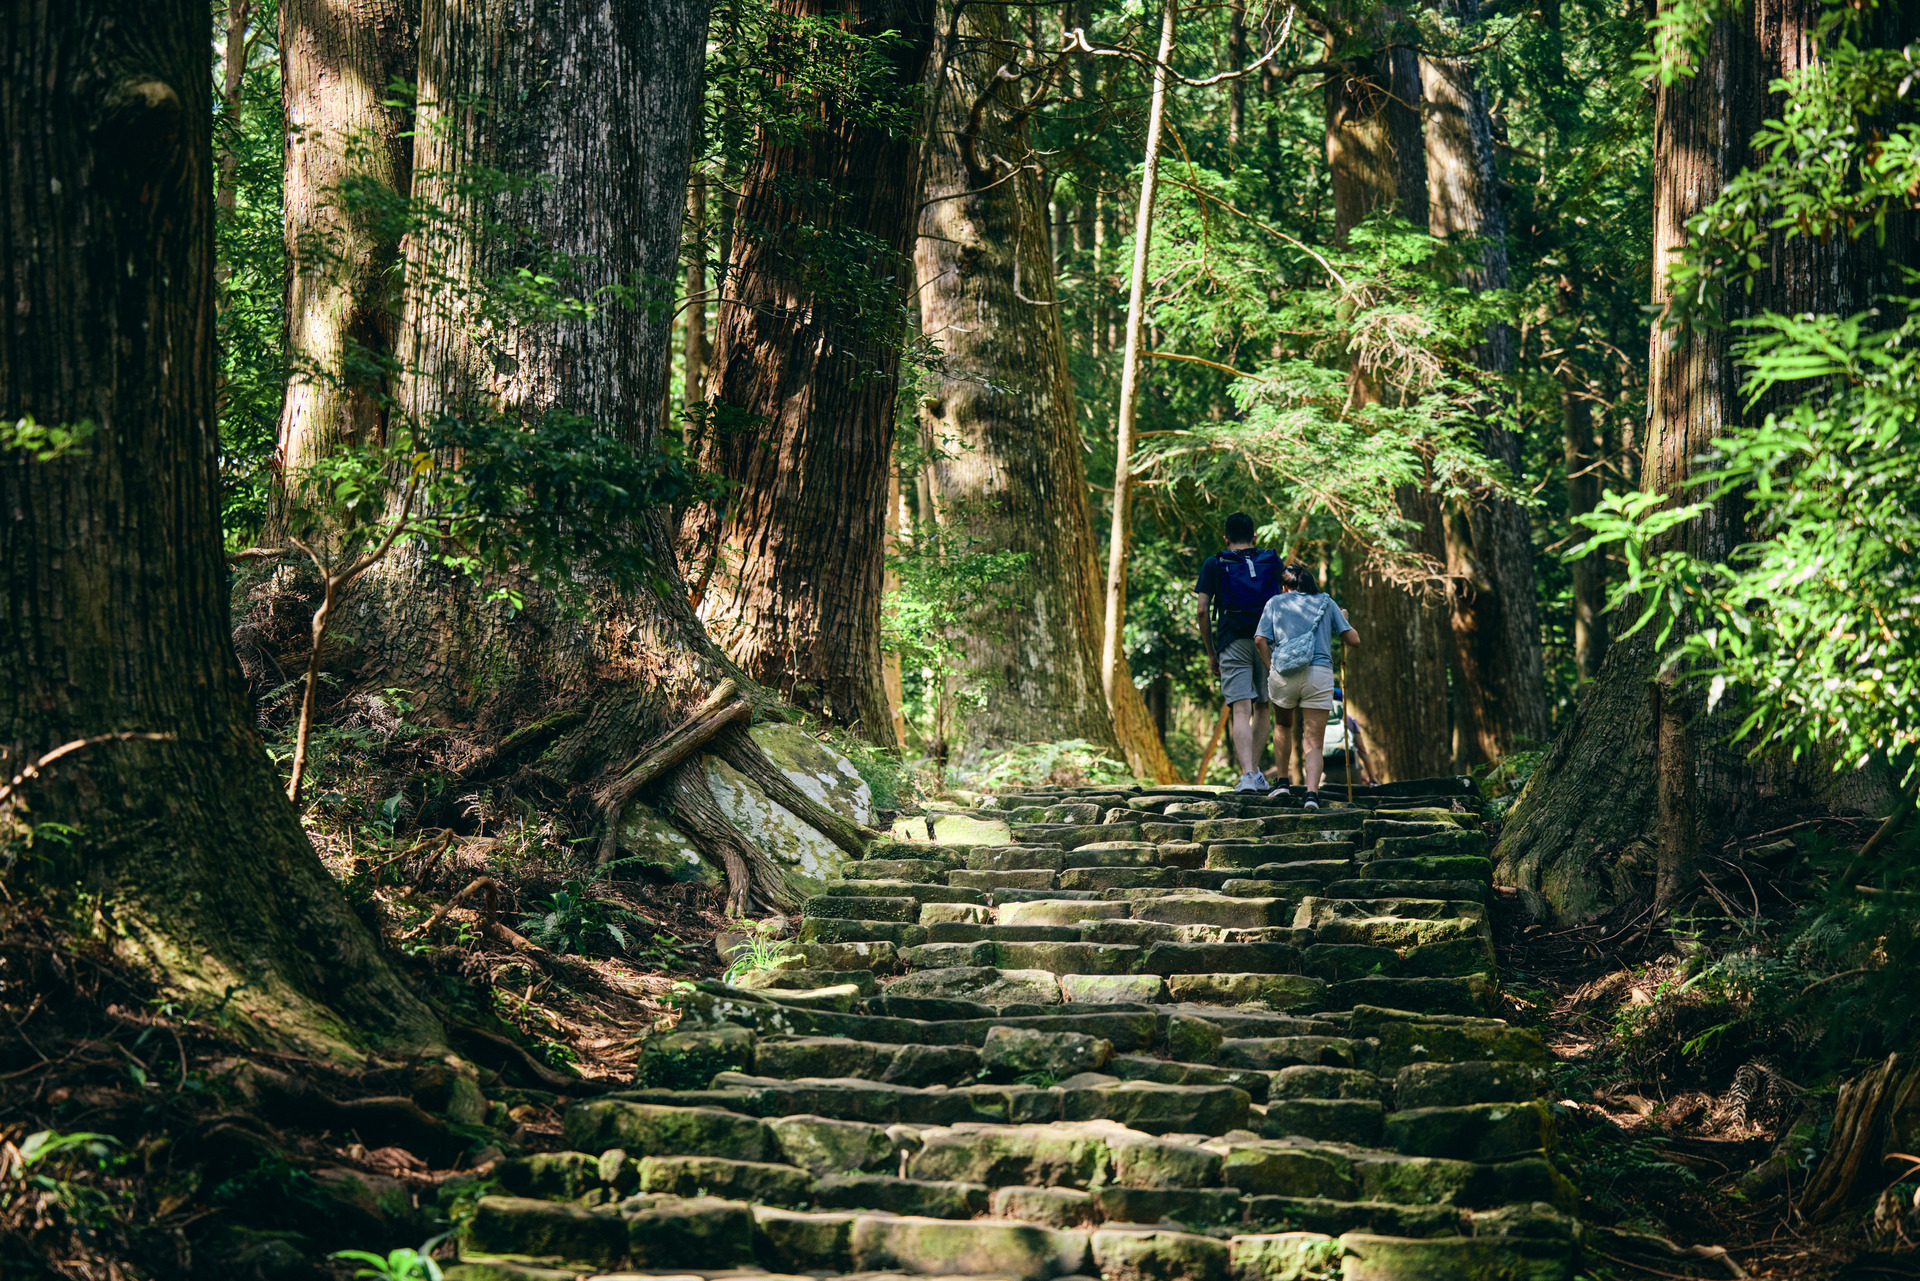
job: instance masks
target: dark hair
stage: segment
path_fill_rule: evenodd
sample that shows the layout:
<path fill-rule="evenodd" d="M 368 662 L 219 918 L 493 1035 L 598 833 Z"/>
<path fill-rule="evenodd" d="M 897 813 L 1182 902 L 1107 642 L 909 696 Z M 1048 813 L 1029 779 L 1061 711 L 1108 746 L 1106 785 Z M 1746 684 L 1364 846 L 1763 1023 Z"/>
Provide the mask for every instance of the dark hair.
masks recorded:
<path fill-rule="evenodd" d="M 1319 590 L 1316 579 L 1312 571 L 1303 564 L 1292 563 L 1285 566 L 1282 573 L 1281 584 L 1283 590 L 1291 590 L 1306 594 L 1318 594 Z"/>
<path fill-rule="evenodd" d="M 1228 542 L 1253 542 L 1257 531 L 1253 518 L 1244 512 L 1235 512 L 1227 517 L 1224 523 L 1224 533 Z"/>

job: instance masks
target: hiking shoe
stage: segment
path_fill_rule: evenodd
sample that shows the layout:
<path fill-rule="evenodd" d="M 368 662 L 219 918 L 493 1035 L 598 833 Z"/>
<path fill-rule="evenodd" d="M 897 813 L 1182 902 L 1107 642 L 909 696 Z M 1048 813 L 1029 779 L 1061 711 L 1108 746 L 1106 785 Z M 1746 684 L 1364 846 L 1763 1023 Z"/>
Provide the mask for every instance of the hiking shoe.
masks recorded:
<path fill-rule="evenodd" d="M 1320 809 L 1317 797 L 1317 792 L 1310 791 L 1305 794 L 1305 798 L 1303 804 L 1303 809 L 1316 810 Z"/>
<path fill-rule="evenodd" d="M 1234 790 L 1237 793 L 1257 792 L 1263 790 L 1266 784 L 1265 776 L 1255 770 L 1242 775 Z"/>
<path fill-rule="evenodd" d="M 1283 783 L 1273 788 L 1267 795 L 1267 799 L 1278 800 L 1291 799 L 1291 784 Z"/>

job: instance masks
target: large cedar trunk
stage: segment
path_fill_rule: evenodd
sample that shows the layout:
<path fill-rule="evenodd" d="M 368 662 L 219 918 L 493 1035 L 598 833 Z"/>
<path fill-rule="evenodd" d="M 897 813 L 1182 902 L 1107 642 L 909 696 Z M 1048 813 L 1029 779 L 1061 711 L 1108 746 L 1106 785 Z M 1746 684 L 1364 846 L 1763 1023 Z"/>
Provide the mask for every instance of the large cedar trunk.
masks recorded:
<path fill-rule="evenodd" d="M 388 90 L 392 80 L 414 80 L 419 0 L 362 0 L 348 7 L 329 0 L 282 0 L 279 17 L 283 104 L 285 109 L 284 202 L 287 256 L 287 355 L 293 372 L 281 413 L 266 542 L 279 543 L 288 535 L 289 480 L 339 448 L 382 442 L 391 390 L 381 371 L 393 362 L 398 311 L 394 287 L 400 249 L 389 211 L 349 213 L 340 188 L 351 177 L 405 198 L 410 189 L 412 162 L 411 112 Z"/>
<path fill-rule="evenodd" d="M 935 110 L 922 171 L 922 209 L 915 251 L 922 329 L 946 356 L 920 407 L 932 435 L 952 441 L 934 467 L 943 520 L 959 523 L 982 550 L 1023 552 L 1028 558 L 1014 608 L 986 611 L 960 638 L 967 680 L 980 702 L 957 716 L 953 744 L 964 757 L 1034 740 L 1083 739 L 1114 754 L 1121 750 L 1097 675 L 1099 587 L 1070 370 L 1056 302 L 1054 265 L 1047 241 L 1044 199 L 1017 108 L 1034 86 L 995 80 L 996 71 L 1018 51 L 1008 42 L 1005 10 L 973 6 L 960 23 L 953 56 L 936 64 L 929 90 Z M 940 29 L 949 29 L 954 4 L 942 4 Z"/>
<path fill-rule="evenodd" d="M 1452 755 L 1447 735 L 1445 613 L 1425 594 L 1363 569 L 1364 552 L 1348 548 L 1336 594 L 1362 638 L 1361 647 L 1344 651 L 1344 678 L 1353 712 L 1373 753 L 1378 774 L 1386 782 L 1445 773 Z M 1418 64 L 1392 54 L 1354 61 L 1353 74 L 1336 76 L 1328 87 L 1326 139 L 1336 217 L 1335 235 L 1342 238 L 1371 213 L 1388 208 L 1405 216 L 1423 214 L 1427 202 L 1425 161 L 1418 114 L 1406 108 L 1420 99 Z M 1398 495 L 1402 514 L 1416 525 L 1407 535 L 1414 549 L 1437 565 L 1445 554 L 1440 508 L 1431 496 L 1408 486 Z M 1357 373 L 1355 395 L 1379 394 Z"/>
<path fill-rule="evenodd" d="M 1518 739 L 1544 740 L 1548 727 L 1529 518 L 1517 501 L 1496 498 L 1455 505 L 1444 514 L 1449 577 L 1455 772 L 1462 772 L 1506 754 Z M 1437 238 L 1465 235 L 1482 241 L 1477 263 L 1466 271 L 1463 282 L 1474 290 L 1505 289 L 1509 284 L 1503 201 L 1493 163 L 1491 128 L 1484 94 L 1476 87 L 1472 64 L 1460 58 L 1423 57 L 1420 70 L 1424 101 L 1429 231 Z M 1488 411 L 1480 434 L 1482 451 L 1520 478 L 1519 441 Z M 1481 368 L 1498 373 L 1511 368 L 1511 336 L 1504 323 L 1492 325 L 1471 356 Z M 1477 16 L 1478 0 L 1461 0 L 1454 8 L 1467 21 Z"/>
<path fill-rule="evenodd" d="M 909 252 L 918 192 L 919 129 L 889 129 L 821 101 L 795 141 L 768 134 L 744 180 L 713 352 L 703 463 L 734 486 L 722 505 L 691 512 L 682 535 L 698 562 L 717 553 L 722 562 L 699 608 L 716 639 L 752 678 L 804 709 L 883 744 L 891 738 L 880 649 L 885 500 L 893 439 L 902 304 L 911 272 Z M 904 99 L 921 80 L 933 39 L 932 0 L 778 0 L 777 11 L 800 19 L 830 18 L 863 37 L 899 33 L 885 49 L 890 88 Z"/>
<path fill-rule="evenodd" d="M 549 411 L 582 416 L 644 453 L 660 447 L 670 378 L 671 309 L 659 298 L 609 302 L 606 290 L 637 281 L 669 289 L 679 242 L 708 5 L 705 0 L 427 0 L 421 32 L 419 194 L 451 215 L 411 242 L 402 404 L 415 419 L 470 410 L 506 414 L 534 430 Z M 498 735 L 556 707 L 584 708 L 587 718 L 542 758 L 541 774 L 561 786 L 610 788 L 609 772 L 688 714 L 719 682 L 739 674 L 714 647 L 686 601 L 666 512 L 654 511 L 631 532 L 654 562 L 650 581 L 624 589 L 591 583 L 592 607 L 586 617 L 526 583 L 527 607 L 515 613 L 487 598 L 499 584 L 452 576 L 412 546 L 376 569 L 350 601 L 357 683 L 407 687 L 424 715 Z M 678 827 L 729 869 L 734 907 L 785 904 L 778 870 L 722 817 L 696 756 L 663 774 L 654 785 Z M 494 327 L 475 325 L 463 302 L 489 280 L 558 259 L 572 270 L 571 292 L 602 303 L 580 315 Z M 736 728 L 723 731 L 714 748 L 750 773 L 765 761 Z M 478 167 L 525 181 L 503 196 L 465 181 Z"/>
<path fill-rule="evenodd" d="M 1661 666 L 1649 628 L 1616 644 L 1514 809 L 1496 852 L 1499 879 L 1545 896 L 1544 910 L 1574 921 L 1601 914 L 1653 872 L 1657 901 L 1669 903 L 1691 886 L 1700 854 L 1747 830 L 1770 793 L 1806 789 L 1817 762 L 1796 766 L 1768 755 L 1756 761 L 1727 739 L 1739 721 L 1736 713 L 1706 714 L 1704 698 Z M 1715 24 L 1698 73 L 1657 91 L 1653 243 L 1655 303 L 1667 300 L 1666 268 L 1684 240 L 1684 222 L 1717 197 L 1729 178 L 1756 158 L 1749 144 L 1761 122 L 1778 111 L 1766 86 L 1809 64 L 1820 6 L 1810 0 L 1759 0 L 1748 11 Z M 1644 457 L 1645 487 L 1678 500 L 1716 437 L 1730 424 L 1770 406 L 1742 407 L 1729 329 L 1693 328 L 1675 336 L 1656 325 L 1651 341 L 1649 422 Z M 1753 294 L 1729 294 L 1729 321 L 1768 310 L 1786 313 L 1855 311 L 1887 284 L 1887 260 L 1872 236 L 1823 242 L 1776 235 L 1770 269 L 1756 277 Z M 1736 496 L 1674 533 L 1675 544 L 1697 556 L 1723 560 L 1746 536 L 1746 513 Z M 1912 244 L 1890 234 L 1891 253 L 1912 255 Z"/>
<path fill-rule="evenodd" d="M 228 636 L 214 413 L 211 103 L 206 9 L 185 0 L 126 5 L 80 0 L 65 5 L 11 6 L 0 26 L 0 126 L 12 143 L 0 157 L 0 184 L 10 195 L 0 225 L 8 318 L 0 349 L 0 402 L 8 419 L 32 413 L 42 423 L 99 425 L 82 450 L 43 464 L 16 452 L 0 460 L 0 555 L 8 584 L 0 605 L 0 734 L 8 774 L 53 748 L 80 739 L 126 732 L 172 735 L 170 741 L 104 741 L 67 756 L 30 787 L 31 822 L 77 828 L 71 844 L 41 842 L 47 860 L 22 865 L 44 891 L 96 895 L 107 943 L 186 997 L 219 1000 L 262 1042 L 320 1053 L 346 1053 L 349 1042 L 423 1048 L 442 1041 L 437 1020 L 398 979 L 317 858 L 279 787 L 258 736 Z"/>

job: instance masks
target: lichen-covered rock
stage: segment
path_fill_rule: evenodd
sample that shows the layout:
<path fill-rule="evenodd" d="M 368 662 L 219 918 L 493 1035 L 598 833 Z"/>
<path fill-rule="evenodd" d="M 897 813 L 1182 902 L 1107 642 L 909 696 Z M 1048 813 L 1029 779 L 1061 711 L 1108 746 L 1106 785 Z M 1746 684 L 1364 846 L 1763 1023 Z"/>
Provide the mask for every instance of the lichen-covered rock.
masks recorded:
<path fill-rule="evenodd" d="M 1224 1039 L 1224 1034 L 1218 1026 L 1205 1020 L 1182 1014 L 1174 1014 L 1169 1020 L 1166 1035 L 1166 1046 L 1169 1059 L 1185 1063 L 1213 1063 Z"/>
<path fill-rule="evenodd" d="M 1051 972 L 1036 970 L 999 970 L 989 966 L 952 966 L 944 968 L 919 970 L 896 981 L 888 989 L 889 995 L 959 999 L 995 1006 L 1014 1004 L 1060 1004 L 1061 998 L 1057 981 Z"/>
<path fill-rule="evenodd" d="M 625 806 L 616 833 L 616 842 L 621 857 L 640 860 L 644 869 L 661 878 L 677 882 L 718 883 L 725 879 L 724 869 L 702 857 L 689 839 L 644 804 L 634 801 Z"/>
<path fill-rule="evenodd" d="M 915 1273 L 998 1275 L 1029 1281 L 1047 1281 L 1051 1278 L 1081 1273 L 1087 1256 L 1087 1234 L 1082 1231 L 1066 1231 L 1025 1223 L 982 1220 L 959 1223 L 935 1219 L 873 1215 L 857 1217 L 852 1228 L 851 1251 L 855 1268 L 863 1270 L 895 1269 Z"/>
<path fill-rule="evenodd" d="M 1009 1081 L 1031 1074 L 1044 1074 L 1058 1080 L 1083 1072 L 1100 1070 L 1112 1055 L 1112 1042 L 1073 1032 L 1044 1032 L 1022 1028 L 994 1027 L 988 1031 L 979 1055 L 982 1066 L 994 1080 Z"/>
<path fill-rule="evenodd" d="M 897 1172 L 896 1145 L 884 1126 L 860 1122 L 838 1120 L 812 1115 L 793 1115 L 767 1121 L 776 1148 L 789 1164 L 802 1168 L 816 1177 L 854 1171 Z"/>
<path fill-rule="evenodd" d="M 751 1071 L 753 1066 L 754 1035 L 745 1027 L 723 1024 L 695 1030 L 679 1030 L 649 1037 L 643 1046 L 640 1069 L 641 1083 L 652 1088 L 682 1090 L 704 1089 L 715 1074 L 724 1071 Z"/>
<path fill-rule="evenodd" d="M 701 758 L 711 790 L 722 813 L 780 865 L 787 893 L 797 902 L 820 894 L 827 880 L 841 878 L 854 860 L 825 836 L 771 800 L 758 785 L 721 758 L 709 755 Z"/>
<path fill-rule="evenodd" d="M 755 725 L 747 732 L 768 757 L 808 799 L 868 827 L 875 821 L 871 790 L 850 758 L 796 726 L 769 722 Z"/>
<path fill-rule="evenodd" d="M 994 1216 L 1067 1229 L 1090 1226 L 1099 1220 L 1099 1207 L 1091 1193 L 1073 1188 L 1008 1186 L 994 1190 L 991 1205 Z"/>
<path fill-rule="evenodd" d="M 480 1198 L 462 1236 L 462 1254 L 531 1256 L 556 1259 L 604 1270 L 619 1266 L 627 1255 L 628 1231 L 620 1216 L 608 1210 L 591 1210 L 576 1204 L 517 1197 L 487 1196 Z"/>
<path fill-rule="evenodd" d="M 1227 1281 L 1229 1260 L 1229 1244 L 1211 1237 L 1174 1231 L 1110 1228 L 1093 1231 L 1090 1243 L 1096 1267 L 1103 1281 Z"/>
<path fill-rule="evenodd" d="M 1319 1281 L 1338 1275 L 1341 1252 L 1339 1242 L 1329 1235 L 1313 1232 L 1286 1232 L 1282 1233 L 1234 1236 L 1229 1242 L 1231 1281 Z"/>
<path fill-rule="evenodd" d="M 624 1201 L 617 1208 L 626 1228 L 628 1266 L 640 1269 L 725 1268 L 753 1260 L 753 1216 L 748 1204 L 711 1197 L 654 1196 L 643 1194 Z"/>
<path fill-rule="evenodd" d="M 710 1157 L 668 1157 L 648 1156 L 639 1161 L 640 1192 L 689 1196 L 709 1194 L 733 1200 L 755 1201 L 779 1205 L 798 1205 L 808 1201 L 812 1175 L 793 1166 L 761 1162 L 735 1161 Z"/>
<path fill-rule="evenodd" d="M 492 1174 L 507 1192 L 515 1196 L 551 1200 L 575 1200 L 602 1184 L 599 1158 L 580 1152 L 553 1152 L 532 1154 L 500 1161 Z"/>
<path fill-rule="evenodd" d="M 1167 998 L 1163 979 L 1156 975 L 1061 975 L 1060 982 L 1063 994 L 1067 1002 L 1090 1004 L 1113 1003 L 1163 1003 Z"/>
<path fill-rule="evenodd" d="M 574 1149 L 598 1152 L 614 1146 L 649 1155 L 701 1155 L 751 1161 L 762 1160 L 768 1144 L 767 1128 L 760 1120 L 720 1109 L 646 1104 L 604 1098 L 570 1106 L 563 1117 L 563 1135 Z"/>

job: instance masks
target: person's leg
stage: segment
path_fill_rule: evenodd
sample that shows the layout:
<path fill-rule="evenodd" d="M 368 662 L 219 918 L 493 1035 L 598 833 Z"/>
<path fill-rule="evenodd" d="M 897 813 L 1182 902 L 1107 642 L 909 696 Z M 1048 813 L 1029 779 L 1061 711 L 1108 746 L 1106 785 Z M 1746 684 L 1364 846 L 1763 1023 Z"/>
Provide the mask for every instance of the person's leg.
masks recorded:
<path fill-rule="evenodd" d="M 1260 760 L 1268 740 L 1271 715 L 1270 704 L 1264 701 L 1255 702 L 1252 710 L 1249 737 L 1249 752 L 1250 762 L 1247 772 L 1261 772 Z"/>
<path fill-rule="evenodd" d="M 1304 747 L 1304 774 L 1307 793 L 1317 793 L 1322 780 L 1324 764 L 1323 753 L 1326 728 L 1329 714 L 1327 709 L 1306 708 L 1302 712 Z"/>
<path fill-rule="evenodd" d="M 1231 725 L 1230 729 L 1235 757 L 1242 775 L 1249 773 L 1253 768 L 1253 710 L 1256 705 L 1251 699 L 1241 699 L 1231 703 Z"/>
<path fill-rule="evenodd" d="M 1293 715 L 1289 709 L 1275 706 L 1272 712 L 1272 751 L 1276 776 L 1275 783 L 1279 786 L 1288 786 L 1291 782 L 1289 762 Z"/>

